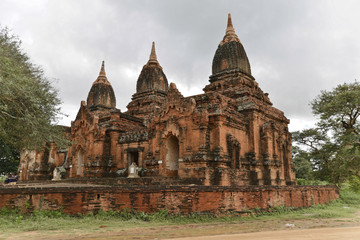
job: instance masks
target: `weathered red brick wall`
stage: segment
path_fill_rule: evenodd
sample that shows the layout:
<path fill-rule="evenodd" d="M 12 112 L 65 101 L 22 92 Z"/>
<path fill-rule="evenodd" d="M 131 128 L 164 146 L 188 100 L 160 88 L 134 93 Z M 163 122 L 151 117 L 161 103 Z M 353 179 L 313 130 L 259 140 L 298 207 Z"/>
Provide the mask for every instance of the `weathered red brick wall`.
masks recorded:
<path fill-rule="evenodd" d="M 162 209 L 166 209 L 173 213 L 207 212 L 218 213 L 228 211 L 242 211 L 254 208 L 266 209 L 278 206 L 305 207 L 315 204 L 324 204 L 339 197 L 338 187 L 332 186 L 284 186 L 278 187 L 270 186 L 223 187 L 193 186 L 149 186 L 127 187 L 102 186 L 92 187 L 81 186 L 65 187 L 46 187 L 41 185 L 37 187 L 0 187 L 0 208 L 5 207 L 17 207 L 24 211 L 30 211 L 40 209 L 58 210 L 62 208 L 64 212 L 72 214 L 92 212 L 100 209 L 107 210 L 121 210 L 125 208 L 134 209 L 138 211 L 151 212 L 155 212 Z"/>

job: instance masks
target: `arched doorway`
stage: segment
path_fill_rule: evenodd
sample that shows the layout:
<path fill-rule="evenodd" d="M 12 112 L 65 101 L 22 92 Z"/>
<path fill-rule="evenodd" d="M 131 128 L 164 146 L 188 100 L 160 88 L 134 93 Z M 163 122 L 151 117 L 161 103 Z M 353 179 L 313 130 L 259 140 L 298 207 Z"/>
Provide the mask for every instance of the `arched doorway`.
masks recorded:
<path fill-rule="evenodd" d="M 76 175 L 80 176 L 82 174 L 83 166 L 84 154 L 82 150 L 80 150 L 82 149 L 78 150 L 77 157 L 77 164 Z"/>
<path fill-rule="evenodd" d="M 179 164 L 178 162 L 179 158 L 179 142 L 178 138 L 173 135 L 172 135 L 167 139 L 166 144 L 166 166 L 169 171 L 169 175 L 172 176 L 177 176 L 178 172 Z"/>

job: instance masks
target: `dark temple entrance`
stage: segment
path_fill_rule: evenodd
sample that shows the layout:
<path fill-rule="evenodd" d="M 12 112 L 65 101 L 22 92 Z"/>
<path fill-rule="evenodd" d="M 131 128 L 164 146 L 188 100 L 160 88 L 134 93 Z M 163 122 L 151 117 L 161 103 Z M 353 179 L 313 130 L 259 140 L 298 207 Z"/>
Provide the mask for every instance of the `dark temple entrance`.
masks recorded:
<path fill-rule="evenodd" d="M 168 171 L 170 176 L 176 176 L 178 175 L 179 161 L 179 143 L 178 138 L 172 135 L 172 136 L 169 137 L 166 142 L 166 166 L 169 171 Z"/>

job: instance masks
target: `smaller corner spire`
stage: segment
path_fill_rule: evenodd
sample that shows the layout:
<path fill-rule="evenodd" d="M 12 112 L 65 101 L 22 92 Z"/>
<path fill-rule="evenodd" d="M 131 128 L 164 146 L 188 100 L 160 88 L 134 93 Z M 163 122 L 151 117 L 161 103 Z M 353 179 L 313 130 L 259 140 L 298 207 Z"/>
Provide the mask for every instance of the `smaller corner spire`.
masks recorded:
<path fill-rule="evenodd" d="M 101 69 L 99 75 L 100 76 L 106 76 L 104 64 L 104 60 L 103 59 Z"/>
<path fill-rule="evenodd" d="M 149 62 L 157 63 L 158 62 L 157 59 L 155 48 L 155 42 L 152 42 L 151 54 L 150 55 Z"/>

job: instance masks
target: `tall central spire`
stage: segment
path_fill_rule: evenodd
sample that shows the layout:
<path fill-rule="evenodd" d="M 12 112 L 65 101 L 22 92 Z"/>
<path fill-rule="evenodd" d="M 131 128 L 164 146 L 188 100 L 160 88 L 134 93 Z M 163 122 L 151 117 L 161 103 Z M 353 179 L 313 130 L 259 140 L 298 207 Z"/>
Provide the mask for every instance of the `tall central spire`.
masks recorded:
<path fill-rule="evenodd" d="M 231 71 L 237 71 L 247 75 L 251 77 L 251 71 L 250 64 L 243 46 L 235 32 L 232 22 L 231 15 L 229 12 L 225 35 L 219 44 L 214 57 L 213 61 L 212 70 L 213 76 L 217 74 L 224 73 Z M 212 77 L 210 81 L 216 81 L 217 77 Z"/>

